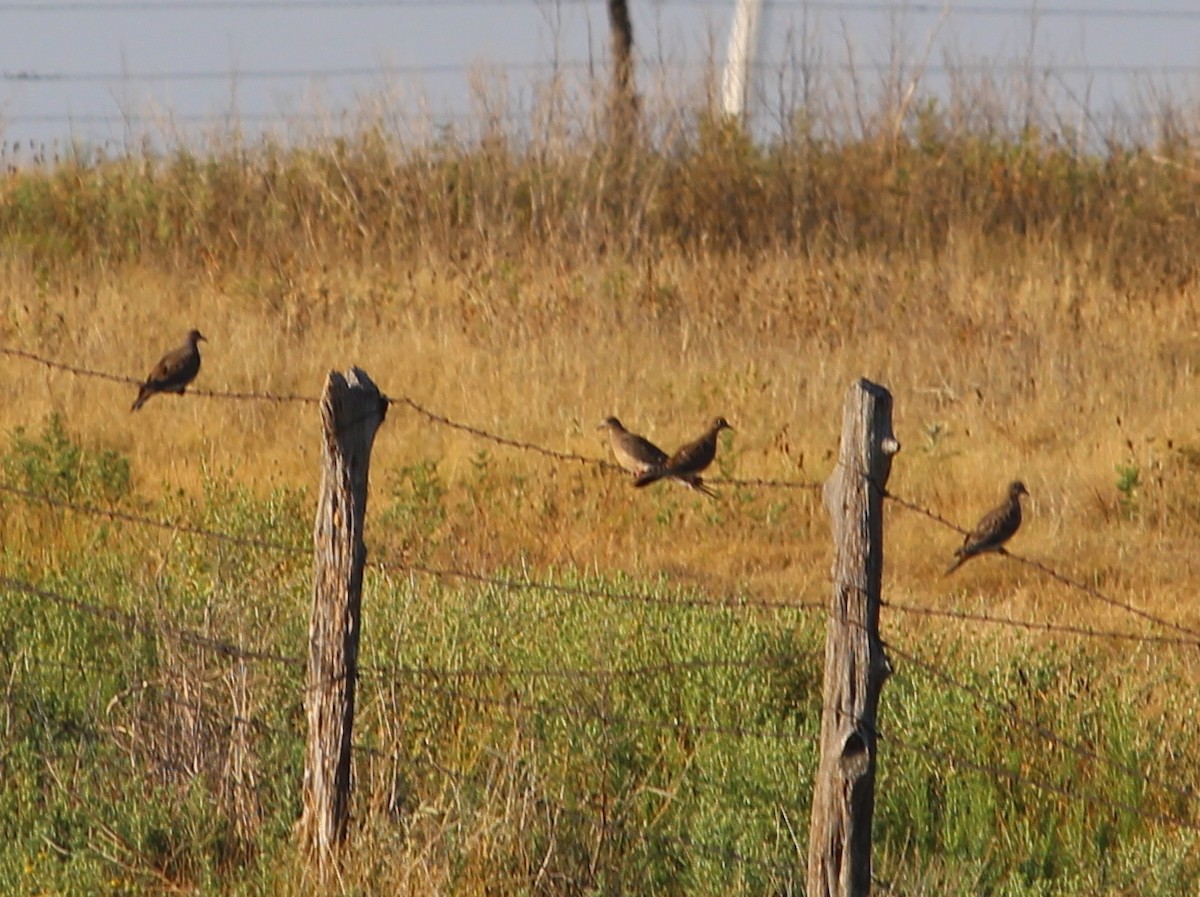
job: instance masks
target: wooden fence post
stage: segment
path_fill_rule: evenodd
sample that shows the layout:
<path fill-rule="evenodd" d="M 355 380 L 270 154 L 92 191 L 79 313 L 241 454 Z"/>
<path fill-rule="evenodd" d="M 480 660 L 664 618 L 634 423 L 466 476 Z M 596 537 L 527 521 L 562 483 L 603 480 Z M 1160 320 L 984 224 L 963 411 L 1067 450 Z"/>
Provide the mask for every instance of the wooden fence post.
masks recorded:
<path fill-rule="evenodd" d="M 608 138 L 614 146 L 624 147 L 634 137 L 638 115 L 638 101 L 633 82 L 633 31 L 627 0 L 608 0 L 608 12 L 613 60 L 612 82 L 610 87 L 608 107 L 609 127 Z"/>
<path fill-rule="evenodd" d="M 323 874 L 345 834 L 351 786 L 351 745 L 361 621 L 361 598 L 366 549 L 363 540 L 370 454 L 375 435 L 386 414 L 387 401 L 364 371 L 354 367 L 344 374 L 329 372 L 320 404 L 323 431 L 322 450 L 322 480 L 314 531 L 314 577 L 305 704 L 309 730 L 303 782 L 303 813 L 300 823 L 301 841 L 311 856 L 315 857 Z"/>
<path fill-rule="evenodd" d="M 824 504 L 831 517 L 836 548 L 832 595 L 828 615 L 819 766 L 814 786 L 806 890 L 808 897 L 867 897 L 871 883 L 871 837 L 877 745 L 876 724 L 878 697 L 890 669 L 879 638 L 878 625 L 883 555 L 883 492 L 898 445 L 892 433 L 892 397 L 885 388 L 861 379 L 847 390 L 838 466 L 824 486 Z"/>

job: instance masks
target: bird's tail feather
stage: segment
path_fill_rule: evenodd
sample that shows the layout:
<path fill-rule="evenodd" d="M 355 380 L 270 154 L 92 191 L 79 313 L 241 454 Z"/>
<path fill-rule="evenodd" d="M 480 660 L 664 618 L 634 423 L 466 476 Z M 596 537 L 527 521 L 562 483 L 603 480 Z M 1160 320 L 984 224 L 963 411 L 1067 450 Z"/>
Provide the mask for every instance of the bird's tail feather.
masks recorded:
<path fill-rule="evenodd" d="M 956 552 L 956 561 L 942 574 L 948 576 L 954 572 L 963 564 L 972 557 L 975 555 L 971 554 L 968 554 L 961 552 Z"/>
<path fill-rule="evenodd" d="M 719 498 L 719 494 L 705 483 L 700 476 L 695 476 L 681 481 L 690 488 L 700 492 L 705 495 L 714 499 Z"/>

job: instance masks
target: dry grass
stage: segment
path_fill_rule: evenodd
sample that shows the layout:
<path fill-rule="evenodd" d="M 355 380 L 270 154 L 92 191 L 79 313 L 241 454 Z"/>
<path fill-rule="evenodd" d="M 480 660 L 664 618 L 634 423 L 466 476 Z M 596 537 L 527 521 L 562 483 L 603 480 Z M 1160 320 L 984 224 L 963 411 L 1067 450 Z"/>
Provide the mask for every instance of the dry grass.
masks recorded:
<path fill-rule="evenodd" d="M 1033 492 L 1032 515 L 1015 546 L 1116 591 L 1134 600 L 1200 626 L 1185 597 L 1191 577 L 1198 516 L 1188 500 L 1200 438 L 1193 420 L 1200 353 L 1194 286 L 1132 302 L 1047 240 L 995 242 L 955 232 L 941 253 L 920 257 L 857 251 L 828 261 L 780 249 L 755 258 L 664 250 L 645 263 L 603 258 L 567 264 L 532 257 L 448 271 L 434 258 L 410 270 L 297 271 L 289 295 L 277 302 L 251 294 L 240 271 L 211 284 L 144 269 L 86 276 L 12 307 L 5 342 L 100 369 L 138 375 L 192 324 L 209 334 L 201 383 L 207 387 L 318 393 L 325 369 L 359 363 L 391 394 L 406 394 L 455 419 L 556 448 L 600 456 L 605 448 L 594 424 L 612 412 L 668 447 L 692 436 L 714 412 L 730 417 L 738 431 L 728 444 L 730 474 L 817 481 L 827 474 L 838 436 L 842 395 L 849 381 L 863 375 L 889 386 L 896 398 L 896 430 L 905 448 L 894 469 L 893 488 L 966 524 L 997 498 L 1006 480 L 1021 475 Z M 460 564 L 488 566 L 523 554 L 535 563 L 679 571 L 724 584 L 821 593 L 828 539 L 822 514 L 810 493 L 731 494 L 715 504 L 670 488 L 636 493 L 621 481 L 492 446 L 434 427 L 397 406 L 387 423 L 375 459 L 376 508 L 383 507 L 396 469 L 429 459 L 466 515 L 449 521 L 441 541 Z M 0 427 L 33 426 L 54 411 L 88 439 L 130 454 L 137 481 L 153 493 L 163 482 L 194 490 L 206 472 L 262 485 L 315 483 L 318 444 L 311 407 L 159 398 L 137 415 L 128 414 L 129 390 L 4 360 L 2 376 L 19 387 L 0 412 Z M 939 579 L 955 537 L 897 509 L 890 541 L 892 588 L 927 600 L 948 600 L 947 590 L 1004 593 L 1017 611 L 1045 614 L 1064 604 L 1078 613 L 1085 601 L 1010 565 L 976 561 L 951 582 Z M 1143 473 L 1137 514 L 1122 511 L 1118 464 L 1136 465 Z M 488 451 L 492 487 L 471 496 L 479 451 Z M 10 296 L 33 292 L 33 284 L 9 267 Z M 496 485 L 520 475 L 519 489 Z"/>
<path fill-rule="evenodd" d="M 786 141 L 760 147 L 735 130 L 701 119 L 620 151 L 565 130 L 521 143 L 494 132 L 477 141 L 409 145 L 367 127 L 358 138 L 303 149 L 232 145 L 209 156 L 66 161 L 12 172 L 0 184 L 1 343 L 100 370 L 138 376 L 194 325 L 205 332 L 204 365 L 198 386 L 318 394 L 325 371 L 358 363 L 391 395 L 408 395 L 443 415 L 521 440 L 598 457 L 606 451 L 595 424 L 611 413 L 670 448 L 722 413 L 737 428 L 722 448 L 720 474 L 820 482 L 830 472 L 846 385 L 865 376 L 891 388 L 902 445 L 890 488 L 966 525 L 1021 476 L 1033 495 L 1028 522 L 1012 546 L 1110 594 L 1200 630 L 1200 609 L 1191 601 L 1200 556 L 1200 257 L 1193 142 L 1181 138 L 1096 156 L 1037 132 L 1007 133 L 957 123 L 926 106 L 898 134 L 883 115 L 854 140 L 800 127 Z M 480 442 L 392 408 L 375 448 L 369 540 L 427 563 L 664 575 L 717 592 L 820 601 L 828 590 L 829 531 L 815 492 L 724 488 L 717 502 L 665 485 L 634 492 L 626 479 Z M 277 486 L 317 483 L 318 435 L 312 406 L 155 397 L 137 416 L 127 412 L 135 391 L 0 357 L 0 431 L 35 430 L 53 413 L 90 445 L 110 447 L 130 457 L 136 489 L 166 502 L 236 483 L 264 496 Z M 463 794 L 451 779 L 422 796 L 402 846 L 398 829 L 370 826 L 347 861 L 348 881 L 384 883 L 389 890 L 470 893 L 506 868 L 516 882 L 538 881 L 540 859 L 530 848 L 546 832 L 521 801 L 539 792 L 522 775 L 552 781 L 587 774 L 478 714 L 435 699 L 419 710 L 389 682 L 364 711 L 364 730 L 403 745 L 404 713 L 450 714 L 417 722 L 446 743 L 424 745 L 438 763 L 488 768 L 484 795 Z M 1141 630 L 1126 614 L 999 557 L 977 559 L 949 579 L 942 578 L 958 538 L 893 505 L 888 522 L 887 596 L 897 601 L 1086 625 Z M 281 625 L 302 641 L 295 606 L 302 570 L 228 570 L 161 534 L 139 535 L 133 578 L 113 561 L 112 590 L 139 606 L 151 590 L 183 590 L 215 631 L 275 632 Z M 563 642 L 525 638 L 494 645 L 494 619 L 446 652 L 605 654 L 592 635 L 605 613 L 576 622 L 578 646 L 558 632 L 575 608 L 479 600 L 440 630 L 428 622 L 467 594 L 409 589 L 433 635 L 406 648 L 438 652 L 482 617 L 526 613 Z M 257 826 L 254 753 L 222 745 L 185 707 L 148 725 L 139 749 L 168 756 L 195 734 L 196 767 L 240 788 L 221 792 L 231 817 Z M 886 613 L 885 636 L 904 649 L 921 648 L 929 630 L 980 647 L 974 660 L 985 669 L 1022 656 L 1027 634 Z M 162 656 L 158 675 L 181 692 L 229 691 L 240 714 L 279 713 L 286 728 L 289 690 L 223 678 L 191 660 Z M 93 551 L 91 537 L 6 508 L 6 550 L 35 568 Z M 394 811 L 395 771 L 378 758 L 363 762 L 364 793 L 374 820 Z M 1123 669 L 1144 668 L 1148 703 L 1162 698 L 1150 648 L 1131 652 Z M 383 606 L 371 625 L 409 635 L 403 607 Z M 263 856 L 264 891 L 295 886 L 272 881 Z M 1194 660 L 1174 658 L 1178 672 L 1194 676 Z"/>

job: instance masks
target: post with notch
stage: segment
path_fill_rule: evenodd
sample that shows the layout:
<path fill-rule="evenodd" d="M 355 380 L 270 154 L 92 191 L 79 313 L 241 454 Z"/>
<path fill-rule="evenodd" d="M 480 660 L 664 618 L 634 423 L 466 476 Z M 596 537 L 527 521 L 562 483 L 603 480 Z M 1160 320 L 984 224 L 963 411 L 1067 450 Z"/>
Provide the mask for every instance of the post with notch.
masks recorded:
<path fill-rule="evenodd" d="M 345 373 L 329 372 L 320 403 L 322 426 L 322 478 L 314 531 L 314 574 L 305 701 L 308 735 L 303 782 L 303 811 L 299 826 L 302 843 L 323 874 L 330 869 L 346 833 L 351 791 L 351 749 L 361 627 L 361 601 L 366 550 L 363 537 L 365 522 L 370 454 L 376 433 L 386 416 L 387 400 L 363 370 L 353 367 Z"/>
<path fill-rule="evenodd" d="M 890 671 L 878 630 L 883 558 L 883 499 L 893 457 L 900 447 L 892 432 L 892 397 L 887 389 L 864 379 L 853 383 L 846 394 L 839 462 L 824 487 L 823 502 L 831 518 L 835 545 L 832 594 L 828 614 L 819 765 L 814 786 L 807 877 L 807 897 L 868 897 L 871 885 L 871 840 L 877 752 L 877 708 L 881 688 Z"/>

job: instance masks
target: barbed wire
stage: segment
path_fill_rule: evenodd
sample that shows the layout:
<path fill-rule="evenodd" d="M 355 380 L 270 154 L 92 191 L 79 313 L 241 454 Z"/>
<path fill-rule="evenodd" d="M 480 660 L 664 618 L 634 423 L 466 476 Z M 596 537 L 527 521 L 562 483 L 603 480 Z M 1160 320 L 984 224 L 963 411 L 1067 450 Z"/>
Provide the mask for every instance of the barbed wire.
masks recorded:
<path fill-rule="evenodd" d="M 144 385 L 145 379 L 87 368 L 54 360 L 29 351 L 10 347 L 0 346 L 0 355 L 34 362 L 50 369 L 60 371 L 74 375 L 134 386 Z M 289 393 L 258 392 L 199 389 L 189 388 L 184 395 L 221 399 L 238 400 L 258 400 L 279 403 L 294 403 L 315 404 L 319 403 L 319 398 Z"/>
<path fill-rule="evenodd" d="M 301 546 L 255 537 L 243 536 L 177 521 L 164 520 L 113 508 L 102 508 L 92 505 L 81 504 L 0 482 L 0 493 L 11 495 L 29 503 L 35 503 L 78 514 L 106 519 L 112 522 L 145 526 L 173 532 L 184 533 L 237 546 L 293 554 L 304 554 L 311 550 Z"/>
<path fill-rule="evenodd" d="M 677 843 L 705 854 L 744 865 L 751 865 L 785 875 L 796 872 L 795 862 L 781 862 L 749 857 L 725 845 L 718 845 L 696 839 L 686 835 L 655 830 L 640 830 L 639 834 L 663 843 Z M 539 793 L 535 799 L 538 804 L 567 816 L 590 823 L 610 833 L 622 833 L 623 828 L 600 815 L 593 809 L 570 804 L 549 794 Z M 431 757 L 421 757 L 416 760 L 417 764 L 432 770 L 450 779 L 459 787 L 473 785 L 477 780 L 477 774 L 447 766 Z M 383 752 L 376 752 L 377 756 L 389 756 Z M 777 806 L 785 806 L 781 800 Z"/>
<path fill-rule="evenodd" d="M 1151 644 L 1162 644 L 1192 647 L 1200 646 L 1200 639 L 1181 636 L 1142 634 L 1124 631 L 1105 630 L 1076 624 L 1069 624 L 1004 617 L 978 612 L 904 604 L 890 599 L 881 599 L 881 606 L 903 614 L 950 619 L 1001 626 L 1030 631 L 1053 633 L 1091 638 Z"/>
<path fill-rule="evenodd" d="M 459 422 L 430 410 L 406 395 L 384 396 L 391 405 L 401 404 L 409 408 L 428 421 L 450 428 L 499 445 L 531 452 L 560 461 L 582 463 L 609 470 L 620 471 L 619 465 L 606 460 L 548 448 L 532 442 L 502 436 L 475 426 Z"/>
<path fill-rule="evenodd" d="M 368 559 L 368 565 L 387 571 L 425 575 L 440 579 L 457 579 L 510 591 L 537 591 L 583 598 L 608 600 L 614 602 L 708 609 L 781 611 L 786 610 L 826 610 L 826 602 L 749 597 L 735 594 L 724 596 L 664 596 L 641 591 L 578 586 L 523 578 L 492 576 L 475 571 L 450 567 L 438 567 L 392 559 Z"/>
<path fill-rule="evenodd" d="M 434 411 L 407 395 L 385 395 L 381 396 L 390 406 L 403 405 L 426 420 L 495 444 L 540 455 L 557 461 L 580 463 L 611 471 L 624 473 L 620 466 L 609 460 L 550 448 L 534 442 L 501 435 L 483 428 L 458 421 Z M 88 368 L 58 361 L 26 350 L 0 346 L 0 355 L 33 362 L 57 370 L 77 376 L 88 377 L 134 386 L 142 386 L 143 379 Z M 189 388 L 185 394 L 219 399 L 256 400 L 318 404 L 321 400 L 316 397 L 284 393 L 219 391 Z M 819 483 L 759 478 L 709 478 L 706 482 L 716 485 L 789 489 L 818 490 L 823 486 Z"/>
<path fill-rule="evenodd" d="M 748 598 L 744 596 L 673 598 L 636 591 L 565 585 L 523 578 L 493 576 L 476 571 L 422 564 L 385 556 L 381 558 L 368 557 L 368 565 L 385 571 L 417 574 L 439 579 L 459 579 L 508 590 L 543 591 L 631 603 L 644 603 L 732 609 L 751 608 L 766 610 L 791 609 L 821 611 L 827 609 L 824 600 L 792 600 L 781 598 Z M 165 520 L 120 510 L 81 504 L 0 482 L 0 493 L 10 494 L 25 501 L 114 521 L 184 533 L 248 548 L 294 554 L 308 554 L 310 548 L 256 537 L 242 536 L 176 521 Z M 1169 636 L 1106 630 L 1080 625 L 1001 617 L 979 612 L 911 605 L 884 598 L 880 605 L 904 614 L 962 620 L 1026 630 L 1118 641 L 1191 647 L 1200 645 L 1200 636 Z M 960 533 L 965 530 L 935 512 L 888 493 L 889 498 Z"/>
<path fill-rule="evenodd" d="M 573 667 L 520 667 L 498 666 L 464 667 L 443 667 L 369 663 L 359 666 L 359 674 L 366 678 L 407 677 L 423 679 L 517 679 L 521 680 L 558 679 L 573 681 L 610 680 L 616 681 L 694 671 L 728 669 L 754 670 L 787 669 L 792 660 L 778 657 L 766 657 L 744 660 L 696 658 L 626 667 L 587 668 Z M 817 658 L 817 651 L 805 652 L 805 656 Z"/>
<path fill-rule="evenodd" d="M 611 714 L 586 702 L 573 706 L 545 701 L 528 701 L 514 695 L 499 697 L 467 692 L 441 685 L 427 685 L 424 690 L 469 704 L 522 711 L 535 716 L 572 719 L 583 717 L 608 726 L 618 726 L 655 731 L 668 731 L 702 735 L 722 736 L 742 739 L 793 740 L 798 737 L 799 729 L 762 729 L 754 727 L 693 722 L 688 720 Z"/>
<path fill-rule="evenodd" d="M 1061 572 L 1043 562 L 1015 553 L 1001 545 L 994 553 L 1009 560 L 1032 568 L 1068 587 L 1081 592 L 1100 602 L 1123 611 L 1159 626 L 1181 633 L 1195 640 L 1200 640 L 1200 632 L 1147 611 L 1133 604 L 1112 597 L 1091 586 Z M 885 500 L 889 500 L 913 512 L 921 515 L 961 535 L 966 535 L 968 531 L 939 513 L 877 485 Z"/>
<path fill-rule="evenodd" d="M 973 770 L 995 779 L 1006 780 L 1017 786 L 1028 786 L 1036 790 L 1066 798 L 1070 802 L 1082 802 L 1110 810 L 1119 810 L 1147 821 L 1165 825 L 1200 832 L 1200 823 L 1169 814 L 1148 810 L 1128 802 L 1093 794 L 1067 785 L 1062 785 L 1009 768 L 967 759 L 955 754 L 897 735 L 890 730 L 885 740 L 890 744 L 906 748 L 952 768 L 956 766 Z"/>
<path fill-rule="evenodd" d="M 25 86 L 127 82 L 131 83 L 228 81 L 321 80 L 410 77 L 465 74 L 479 69 L 509 72 L 541 73 L 553 77 L 568 72 L 584 73 L 589 78 L 598 77 L 596 70 L 605 66 L 605 60 L 549 59 L 537 61 L 489 60 L 446 63 L 310 68 L 246 69 L 242 68 L 144 71 L 41 71 L 29 69 L 0 71 L 0 82 L 19 83 Z M 1021 59 L 921 65 L 921 76 L 974 75 L 999 75 L 1118 76 L 1131 77 L 1141 75 L 1174 76 L 1193 75 L 1200 72 L 1200 66 L 1189 63 L 1126 64 L 1116 63 L 1043 63 Z M 757 73 L 869 73 L 885 75 L 904 72 L 891 62 L 824 61 L 799 64 L 783 59 L 754 61 L 753 68 Z M 713 60 L 705 58 L 671 60 L 639 54 L 636 61 L 641 67 L 656 73 L 704 73 L 713 70 Z"/>
<path fill-rule="evenodd" d="M 134 613 L 115 607 L 72 597 L 7 576 L 0 576 L 0 588 L 22 593 L 51 602 L 80 614 L 103 620 L 155 637 L 168 636 L 189 645 L 224 657 L 245 660 L 269 662 L 285 666 L 304 667 L 307 663 L 306 659 L 275 652 L 244 647 L 234 642 L 163 622 L 148 623 Z"/>
<path fill-rule="evenodd" d="M 635 603 L 682 607 L 736 610 L 753 609 L 773 611 L 790 610 L 824 611 L 826 602 L 752 597 L 735 594 L 724 596 L 667 596 L 634 590 L 570 585 L 522 577 L 498 576 L 461 568 L 432 566 L 385 555 L 378 558 L 368 555 L 367 566 L 387 572 L 420 575 L 438 579 L 455 579 L 510 591 L 537 591 L 591 599 L 603 599 L 621 603 Z M 0 493 L 12 495 L 26 502 L 43 504 L 58 509 L 122 523 L 147 526 L 173 532 L 179 532 L 243 547 L 299 555 L 308 553 L 312 549 L 278 541 L 238 535 L 175 521 L 169 521 L 121 510 L 76 503 L 0 482 Z"/>
<path fill-rule="evenodd" d="M 895 641 L 885 640 L 884 644 L 890 657 L 902 659 L 940 682 L 968 695 L 975 701 L 977 706 L 986 706 L 997 710 L 1015 725 L 1034 733 L 1051 744 L 1064 749 L 1082 758 L 1096 761 L 1140 780 L 1144 783 L 1173 793 L 1191 803 L 1198 797 L 1193 789 L 1177 786 L 1149 776 L 1141 769 L 1104 755 L 1098 751 L 1079 742 L 1059 734 L 1049 727 L 1021 715 L 1007 702 L 990 697 L 979 688 L 963 681 L 930 662 L 899 646 Z"/>

